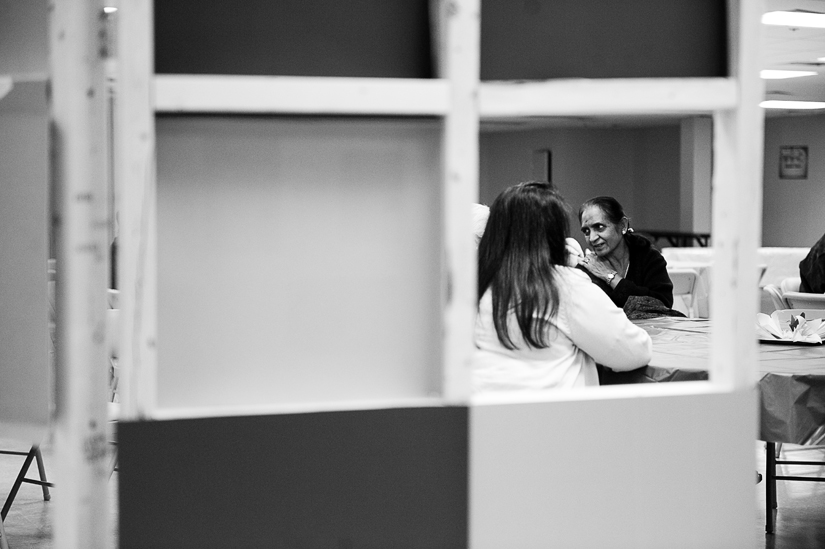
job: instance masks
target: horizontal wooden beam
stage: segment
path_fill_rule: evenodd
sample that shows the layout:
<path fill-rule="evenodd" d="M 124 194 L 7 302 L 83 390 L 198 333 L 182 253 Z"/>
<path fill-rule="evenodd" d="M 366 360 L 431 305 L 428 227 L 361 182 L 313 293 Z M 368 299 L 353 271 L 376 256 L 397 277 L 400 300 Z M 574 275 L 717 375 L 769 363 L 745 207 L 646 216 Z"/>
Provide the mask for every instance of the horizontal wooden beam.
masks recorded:
<path fill-rule="evenodd" d="M 405 116 L 441 116 L 447 113 L 449 106 L 449 87 L 445 80 L 435 79 L 345 78 L 323 77 L 241 76 L 196 75 L 156 75 L 154 79 L 155 93 L 155 111 L 161 113 L 241 113 L 288 114 L 398 115 Z"/>
<path fill-rule="evenodd" d="M 479 107 L 482 120 L 487 119 L 514 117 L 565 116 L 697 114 L 733 108 L 736 104 L 738 94 L 736 80 L 727 78 L 641 78 L 637 79 L 573 79 L 514 82 L 482 82 L 479 92 Z"/>

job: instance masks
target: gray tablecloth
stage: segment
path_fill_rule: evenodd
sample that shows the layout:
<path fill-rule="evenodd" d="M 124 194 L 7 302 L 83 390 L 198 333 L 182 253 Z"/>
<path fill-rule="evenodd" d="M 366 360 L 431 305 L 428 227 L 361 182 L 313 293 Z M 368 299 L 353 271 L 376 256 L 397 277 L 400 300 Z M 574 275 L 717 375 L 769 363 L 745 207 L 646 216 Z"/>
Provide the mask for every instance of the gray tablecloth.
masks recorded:
<path fill-rule="evenodd" d="M 809 346 L 759 343 L 759 380 L 757 388 L 760 398 L 760 439 L 766 441 L 813 445 L 825 444 L 825 345 Z M 707 366 L 710 352 L 710 335 L 711 321 L 663 317 L 633 321 L 650 332 L 654 346 L 653 358 L 648 366 L 629 372 L 614 372 L 605 368 L 599 368 L 601 384 L 662 382 L 708 380 Z"/>

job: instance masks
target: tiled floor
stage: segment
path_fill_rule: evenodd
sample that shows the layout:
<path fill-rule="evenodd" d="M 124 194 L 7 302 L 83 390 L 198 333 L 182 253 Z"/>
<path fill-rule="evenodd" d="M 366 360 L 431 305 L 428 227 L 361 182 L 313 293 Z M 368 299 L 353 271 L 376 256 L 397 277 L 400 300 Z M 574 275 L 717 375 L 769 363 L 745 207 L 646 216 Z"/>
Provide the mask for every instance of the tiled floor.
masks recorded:
<path fill-rule="evenodd" d="M 49 466 L 52 457 L 49 445 L 44 445 L 41 449 L 43 454 L 47 477 L 49 481 L 55 482 L 56 486 L 51 489 L 51 501 L 44 501 L 40 486 L 23 483 L 11 507 L 4 523 L 10 549 L 51 549 L 54 545 L 52 541 L 52 514 L 55 501 L 59 496 L 59 480 L 54 478 L 55 468 Z M 25 460 L 25 456 L 0 455 L 0 501 L 5 502 L 7 495 Z M 117 548 L 117 472 L 114 472 L 109 482 L 110 520 L 110 548 Z M 0 439 L 0 449 L 22 451 L 27 452 L 30 447 L 17 441 Z M 27 477 L 37 479 L 38 475 L 36 465 L 32 463 Z"/>
<path fill-rule="evenodd" d="M 756 549 L 822 549 L 825 545 L 825 483 L 811 482 L 777 481 L 778 506 L 775 535 L 765 535 L 765 480 L 755 487 L 756 508 L 755 513 Z M 52 513 L 54 501 L 44 502 L 39 486 L 23 484 L 5 522 L 5 528 L 11 549 L 52 549 Z M 0 455 L 0 501 L 4 501 L 6 494 L 23 462 L 24 457 Z M 784 459 L 811 461 L 825 461 L 825 448 L 808 448 L 786 444 L 782 450 Z M 111 522 L 111 548 L 117 547 L 117 472 L 110 481 Z M 779 466 L 785 470 L 780 474 L 825 476 L 825 466 Z M 757 468 L 764 476 L 765 468 L 764 443 L 756 443 Z M 0 439 L 0 448 L 28 451 L 27 447 L 19 443 Z M 47 446 L 43 451 L 48 475 L 51 456 Z M 59 498 L 59 486 L 52 490 L 52 499 Z M 33 465 L 29 474 L 36 477 L 36 469 Z"/>

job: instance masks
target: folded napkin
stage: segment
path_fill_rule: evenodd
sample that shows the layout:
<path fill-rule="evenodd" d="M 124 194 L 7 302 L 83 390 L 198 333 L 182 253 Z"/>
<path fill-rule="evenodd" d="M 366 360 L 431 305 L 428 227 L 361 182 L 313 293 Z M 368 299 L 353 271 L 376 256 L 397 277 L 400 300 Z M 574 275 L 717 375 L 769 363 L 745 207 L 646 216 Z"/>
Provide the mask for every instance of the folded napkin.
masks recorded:
<path fill-rule="evenodd" d="M 756 328 L 758 337 L 766 339 L 774 339 L 806 343 L 821 343 L 825 337 L 825 322 L 821 319 L 807 320 L 804 315 L 791 315 L 790 321 L 783 321 L 779 319 L 777 310 L 769 316 L 763 313 L 757 313 L 756 322 Z"/>

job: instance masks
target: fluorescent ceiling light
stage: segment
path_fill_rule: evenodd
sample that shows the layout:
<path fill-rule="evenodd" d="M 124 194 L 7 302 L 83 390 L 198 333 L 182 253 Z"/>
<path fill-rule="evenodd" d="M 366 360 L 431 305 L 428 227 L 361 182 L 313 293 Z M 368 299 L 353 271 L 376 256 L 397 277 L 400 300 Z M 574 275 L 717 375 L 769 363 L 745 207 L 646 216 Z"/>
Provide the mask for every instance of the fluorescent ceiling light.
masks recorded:
<path fill-rule="evenodd" d="M 110 14 L 115 12 L 119 10 L 118 9 L 117 7 L 104 7 L 103 9 L 105 14 Z"/>
<path fill-rule="evenodd" d="M 764 13 L 761 20 L 763 24 L 797 27 L 804 27 L 825 28 L 825 14 L 821 13 L 800 11 L 773 11 Z"/>
<path fill-rule="evenodd" d="M 795 101 L 773 100 L 767 100 L 760 103 L 760 107 L 768 109 L 806 110 L 825 109 L 825 102 L 809 101 Z"/>
<path fill-rule="evenodd" d="M 761 70 L 760 75 L 762 79 L 785 79 L 816 75 L 818 73 L 814 71 L 781 70 Z"/>

